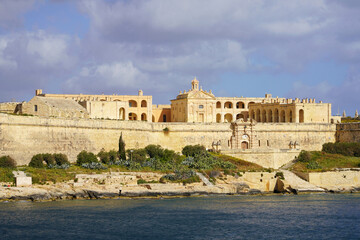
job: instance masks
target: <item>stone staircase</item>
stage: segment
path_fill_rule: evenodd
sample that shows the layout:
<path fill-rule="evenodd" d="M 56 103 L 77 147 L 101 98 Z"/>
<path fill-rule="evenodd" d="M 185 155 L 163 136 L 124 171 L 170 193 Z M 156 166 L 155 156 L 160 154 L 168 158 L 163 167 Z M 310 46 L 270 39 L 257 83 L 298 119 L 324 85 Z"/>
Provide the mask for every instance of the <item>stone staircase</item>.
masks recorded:
<path fill-rule="evenodd" d="M 209 181 L 202 173 L 196 172 L 197 176 L 199 176 L 200 179 L 204 182 L 206 186 L 214 186 L 214 184 Z"/>
<path fill-rule="evenodd" d="M 291 187 L 293 189 L 297 190 L 297 192 L 325 192 L 325 190 L 302 179 L 295 174 L 290 171 L 282 169 L 281 171 L 283 172 L 285 180 Z"/>

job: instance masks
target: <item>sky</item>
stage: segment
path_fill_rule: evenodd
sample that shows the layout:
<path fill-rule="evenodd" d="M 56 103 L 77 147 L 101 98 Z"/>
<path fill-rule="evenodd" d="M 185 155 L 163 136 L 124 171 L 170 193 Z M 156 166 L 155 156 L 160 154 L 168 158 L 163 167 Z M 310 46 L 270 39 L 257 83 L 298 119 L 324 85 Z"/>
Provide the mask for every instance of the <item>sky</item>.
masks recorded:
<path fill-rule="evenodd" d="M 266 92 L 278 97 L 297 98 L 315 98 L 332 104 L 333 115 L 346 111 L 347 115 L 354 116 L 355 110 L 360 108 L 360 0 L 271 0 L 118 0 L 0 0 L 0 102 L 15 101 L 29 101 L 34 95 L 35 89 L 42 89 L 46 93 L 68 93 L 136 95 L 141 88 L 145 95 L 152 95 L 154 104 L 168 104 L 179 92 L 190 88 L 191 80 L 196 76 L 204 90 L 211 90 L 217 97 L 263 97 Z"/>

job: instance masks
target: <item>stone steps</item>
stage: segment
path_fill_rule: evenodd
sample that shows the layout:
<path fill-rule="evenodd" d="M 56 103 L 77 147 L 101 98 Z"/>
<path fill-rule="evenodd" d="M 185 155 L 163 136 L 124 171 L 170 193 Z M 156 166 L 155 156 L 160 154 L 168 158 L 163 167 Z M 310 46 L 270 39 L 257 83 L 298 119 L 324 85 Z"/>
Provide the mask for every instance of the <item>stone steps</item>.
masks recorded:
<path fill-rule="evenodd" d="M 283 170 L 280 170 L 283 172 L 285 180 L 291 187 L 293 189 L 295 189 L 299 192 L 325 192 L 325 190 L 324 189 L 319 187 L 304 180 L 299 177 L 295 174 L 290 171 L 281 169 Z"/>

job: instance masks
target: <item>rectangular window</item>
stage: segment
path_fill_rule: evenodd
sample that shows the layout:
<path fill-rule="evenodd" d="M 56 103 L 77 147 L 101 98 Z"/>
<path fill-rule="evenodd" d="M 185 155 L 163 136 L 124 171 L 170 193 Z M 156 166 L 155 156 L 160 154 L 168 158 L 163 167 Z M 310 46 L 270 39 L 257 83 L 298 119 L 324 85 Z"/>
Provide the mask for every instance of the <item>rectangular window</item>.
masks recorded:
<path fill-rule="evenodd" d="M 260 140 L 258 140 L 259 148 L 261 145 L 261 144 Z"/>
<path fill-rule="evenodd" d="M 166 122 L 166 115 L 164 113 L 163 118 L 163 122 Z"/>
<path fill-rule="evenodd" d="M 38 106 L 36 105 L 34 105 L 34 111 L 37 112 L 38 110 Z"/>

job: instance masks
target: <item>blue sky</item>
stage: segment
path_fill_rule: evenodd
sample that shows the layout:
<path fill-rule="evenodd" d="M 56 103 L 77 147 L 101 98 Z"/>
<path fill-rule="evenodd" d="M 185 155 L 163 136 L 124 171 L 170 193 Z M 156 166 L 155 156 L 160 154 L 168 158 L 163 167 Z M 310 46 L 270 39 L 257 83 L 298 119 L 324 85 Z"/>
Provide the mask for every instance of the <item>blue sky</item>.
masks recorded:
<path fill-rule="evenodd" d="M 346 109 L 347 115 L 354 115 L 355 109 L 360 108 L 359 92 L 360 84 L 360 1 L 352 0 L 346 1 L 324 0 L 313 1 L 307 0 L 290 1 L 282 0 L 267 1 L 263 0 L 198 0 L 168 1 L 156 0 L 120 1 L 80 0 L 76 1 L 64 0 L 0 0 L 0 101 L 28 101 L 34 94 L 35 89 L 40 88 L 49 93 L 75 93 L 136 94 L 138 89 L 143 89 L 145 94 L 152 95 L 155 104 L 166 104 L 177 95 L 179 90 L 189 89 L 192 78 L 196 75 L 204 89 L 211 89 L 216 96 L 237 96 L 260 97 L 267 93 L 280 97 L 299 98 L 309 97 L 333 103 L 333 115 Z"/>

